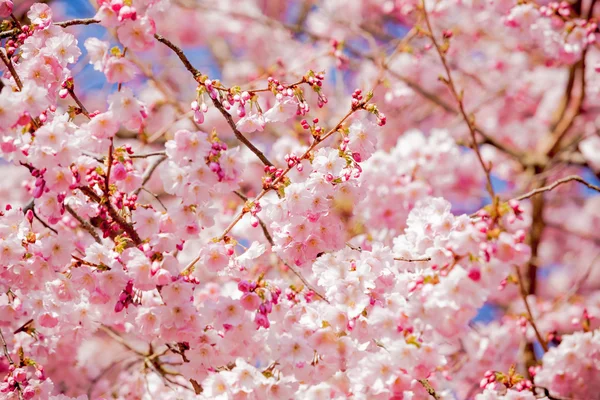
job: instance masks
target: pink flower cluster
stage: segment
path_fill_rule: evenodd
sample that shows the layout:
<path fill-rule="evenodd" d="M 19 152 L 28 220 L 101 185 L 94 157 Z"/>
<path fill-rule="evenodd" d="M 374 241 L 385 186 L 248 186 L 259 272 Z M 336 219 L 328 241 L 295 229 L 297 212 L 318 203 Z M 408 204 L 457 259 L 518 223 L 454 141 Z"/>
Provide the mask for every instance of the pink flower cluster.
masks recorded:
<path fill-rule="evenodd" d="M 0 0 L 0 345 L 0 398 L 9 400 L 206 399 L 390 399 L 396 400 L 593 399 L 600 389 L 600 246 L 599 225 L 600 129 L 600 51 L 596 42 L 598 7 L 595 1 L 325 0 L 320 2 L 239 0 L 204 2 L 157 0 L 99 0 L 89 18 L 67 19 L 61 6 Z M 92 24 L 102 25 L 105 36 L 83 34 Z M 195 50 L 211 53 L 205 64 Z"/>

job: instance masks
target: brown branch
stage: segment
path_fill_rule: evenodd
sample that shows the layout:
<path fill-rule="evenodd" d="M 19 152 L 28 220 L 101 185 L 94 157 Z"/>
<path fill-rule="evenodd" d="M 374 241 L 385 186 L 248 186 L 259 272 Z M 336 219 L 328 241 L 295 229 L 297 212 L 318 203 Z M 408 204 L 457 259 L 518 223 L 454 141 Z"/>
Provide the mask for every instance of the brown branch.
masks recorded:
<path fill-rule="evenodd" d="M 543 338 L 538 329 L 536 324 L 527 299 L 528 292 L 524 285 L 522 275 L 518 266 L 515 266 L 515 269 L 517 276 L 521 296 L 523 300 L 528 316 L 528 320 L 535 332 L 537 338 L 544 351 L 547 352 L 548 350 L 548 346 L 546 342 Z"/>
<path fill-rule="evenodd" d="M 148 355 L 138 350 L 133 347 L 128 343 L 113 329 L 112 328 L 105 325 L 100 325 L 99 328 L 101 330 L 114 340 L 119 343 L 126 348 L 139 356 L 146 358 L 145 357 Z"/>
<path fill-rule="evenodd" d="M 1 329 L 0 330 L 0 339 L 2 343 L 4 354 L 8 361 L 11 366 L 15 366 L 15 364 L 12 358 L 8 349 L 7 343 L 5 339 Z M 22 390 L 20 384 L 17 383 L 17 391 L 19 399 L 22 400 L 23 398 Z"/>
<path fill-rule="evenodd" d="M 136 246 L 142 243 L 142 241 L 133 226 L 120 216 L 118 212 L 112 205 L 108 199 L 105 201 L 98 195 L 89 187 L 85 186 L 81 186 L 77 188 L 95 202 L 101 205 L 106 205 L 107 210 L 110 216 L 132 240 Z"/>
<path fill-rule="evenodd" d="M 134 195 L 139 195 L 140 191 L 143 190 L 144 186 L 151 178 L 153 174 L 160 164 L 166 160 L 167 156 L 163 154 L 161 157 L 157 159 L 151 164 L 149 166 L 144 173 L 142 177 L 142 182 L 140 187 L 134 191 Z"/>
<path fill-rule="evenodd" d="M 440 398 L 438 394 L 437 394 L 435 390 L 431 385 L 427 379 L 419 379 L 418 381 L 425 389 L 430 396 L 437 400 L 440 400 Z"/>
<path fill-rule="evenodd" d="M 76 213 L 69 205 L 65 205 L 65 207 L 66 211 L 70 214 L 80 223 L 81 227 L 89 233 L 94 239 L 97 243 L 102 244 L 101 240 L 99 236 L 92 225 Z"/>
<path fill-rule="evenodd" d="M 330 130 L 323 136 L 317 139 L 315 139 L 309 147 L 299 159 L 301 160 L 306 159 L 309 155 L 318 145 L 340 129 L 345 121 L 355 112 L 359 109 L 365 108 L 366 103 L 361 103 L 360 105 L 351 109 L 340 121 L 335 127 Z M 281 183 L 286 176 L 296 165 L 286 167 L 280 176 L 276 178 L 268 188 L 262 190 L 259 194 L 253 201 L 254 202 L 258 201 L 271 190 L 275 188 L 280 183 Z M 246 210 L 242 210 L 218 238 L 219 241 L 224 239 L 231 230 L 248 211 Z"/>
<path fill-rule="evenodd" d="M 424 262 L 431 261 L 431 257 L 417 258 L 408 258 L 400 257 L 396 257 L 393 259 L 397 261 L 412 262 Z"/>
<path fill-rule="evenodd" d="M 68 91 L 70 95 L 76 103 L 80 109 L 82 113 L 83 114 L 89 119 L 91 119 L 89 113 L 78 97 L 76 95 L 73 88 L 69 88 Z"/>
<path fill-rule="evenodd" d="M 422 12 L 428 29 L 428 34 L 440 58 L 446 74 L 446 82 L 458 105 L 460 111 L 468 127 L 471 137 L 472 143 L 472 147 L 485 173 L 487 182 L 487 189 L 494 202 L 496 202 L 496 196 L 493 187 L 490 174 L 491 166 L 487 165 L 483 159 L 480 152 L 476 137 L 476 133 L 472 119 L 466 112 L 463 101 L 463 93 L 459 94 L 454 83 L 451 72 L 446 59 L 445 52 L 441 47 L 436 38 L 432 28 L 426 8 L 424 0 L 422 0 L 421 3 Z"/>
<path fill-rule="evenodd" d="M 571 175 L 564 178 L 558 180 L 549 185 L 535 189 L 513 199 L 518 200 L 523 200 L 534 196 L 541 193 L 552 190 L 557 187 L 561 185 L 572 181 L 576 181 L 581 183 L 591 189 L 600 192 L 600 187 L 592 184 L 586 181 L 579 176 L 575 175 Z"/>
<path fill-rule="evenodd" d="M 0 330 L 0 338 L 2 342 L 4 354 L 8 361 L 10 365 L 14 365 L 14 361 L 13 361 L 9 351 L 8 348 L 7 343 L 4 337 L 1 328 Z"/>
<path fill-rule="evenodd" d="M 163 151 L 156 151 L 158 152 L 153 152 L 149 153 L 136 155 L 136 154 L 131 155 L 128 157 L 132 159 L 143 158 L 147 158 L 155 156 L 164 156 L 167 154 Z"/>
<path fill-rule="evenodd" d="M 75 19 L 59 22 L 54 23 L 54 25 L 62 27 L 67 27 L 75 25 L 88 25 L 98 23 L 101 21 L 93 18 L 85 18 L 83 19 Z M 20 28 L 14 28 L 14 29 L 2 32 L 0 32 L 0 39 L 1 39 L 13 36 L 20 32 Z"/>
<path fill-rule="evenodd" d="M 0 57 L 8 69 L 15 82 L 20 92 L 23 88 L 23 86 L 21 81 L 16 71 L 12 62 L 3 51 L 0 51 Z"/>

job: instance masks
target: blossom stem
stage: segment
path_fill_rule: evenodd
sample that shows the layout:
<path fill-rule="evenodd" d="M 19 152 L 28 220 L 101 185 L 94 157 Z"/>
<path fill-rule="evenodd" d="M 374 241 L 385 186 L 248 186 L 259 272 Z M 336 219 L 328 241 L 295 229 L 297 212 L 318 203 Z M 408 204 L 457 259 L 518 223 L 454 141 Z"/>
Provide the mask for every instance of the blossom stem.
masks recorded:
<path fill-rule="evenodd" d="M 496 196 L 493 187 L 490 174 L 491 166 L 487 165 L 483 159 L 480 152 L 476 137 L 476 133 L 472 119 L 467 113 L 464 106 L 462 93 L 459 94 L 453 80 L 451 72 L 446 59 L 445 52 L 441 47 L 436 38 L 432 28 L 426 8 L 424 0 L 421 1 L 421 6 L 425 22 L 427 26 L 429 36 L 441 60 L 444 69 L 446 73 L 446 82 L 459 107 L 459 110 L 463 117 L 468 127 L 471 137 L 472 143 L 472 147 L 483 169 L 486 176 L 487 184 L 486 186 L 491 198 L 496 202 Z"/>
<path fill-rule="evenodd" d="M 518 283 L 520 289 L 520 293 L 524 303 L 528 316 L 528 320 L 533 328 L 537 338 L 545 353 L 548 351 L 548 346 L 546 342 L 543 338 L 535 322 L 529 303 L 527 299 L 528 293 L 523 282 L 523 278 L 518 266 L 515 266 L 515 270 L 517 275 Z"/>
<path fill-rule="evenodd" d="M 549 185 L 537 188 L 533 190 L 515 198 L 515 200 L 522 200 L 527 199 L 541 193 L 552 190 L 557 187 L 563 184 L 573 181 L 579 182 L 591 189 L 600 192 L 600 187 L 592 184 L 588 182 L 579 176 L 575 175 L 571 175 L 564 178 L 558 180 Z"/>

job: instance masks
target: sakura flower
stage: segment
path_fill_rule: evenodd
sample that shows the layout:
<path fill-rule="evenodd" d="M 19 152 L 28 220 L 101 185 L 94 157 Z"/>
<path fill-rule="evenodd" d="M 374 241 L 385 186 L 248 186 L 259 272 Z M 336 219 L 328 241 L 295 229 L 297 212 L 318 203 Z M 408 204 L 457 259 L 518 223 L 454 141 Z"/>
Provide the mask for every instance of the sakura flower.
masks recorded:
<path fill-rule="evenodd" d="M 104 68 L 109 48 L 109 43 L 98 39 L 93 37 L 86 39 L 84 45 L 86 48 L 90 62 L 94 67 L 94 69 L 101 72 Z"/>
<path fill-rule="evenodd" d="M 240 130 L 240 132 L 246 133 L 250 133 L 256 131 L 263 131 L 267 121 L 264 115 L 260 113 L 251 113 L 242 118 L 236 123 L 236 127 Z"/>
<path fill-rule="evenodd" d="M 138 71 L 137 67 L 132 62 L 127 59 L 123 57 L 109 57 L 106 62 L 104 66 L 104 72 L 106 75 L 108 82 L 113 83 L 120 83 L 127 82 L 133 79 L 136 75 Z"/>
<path fill-rule="evenodd" d="M 354 152 L 358 152 L 360 155 L 361 161 L 364 161 L 371 157 L 376 148 L 377 141 L 372 132 L 376 129 L 366 122 L 359 121 L 350 125 L 348 137 L 350 139 L 349 144 L 350 149 Z"/>
<path fill-rule="evenodd" d="M 165 144 L 167 156 L 182 165 L 186 165 L 190 161 L 195 162 L 193 161 L 201 160 L 206 157 L 211 148 L 211 144 L 209 143 L 207 134 L 199 131 L 195 132 L 184 130 L 180 130 L 175 133 L 174 140 L 169 141 Z"/>
<path fill-rule="evenodd" d="M 44 52 L 45 52 L 56 57 L 62 66 L 75 63 L 81 54 L 81 52 L 77 45 L 77 41 L 73 35 L 68 33 L 63 33 L 59 36 L 55 36 L 48 39 L 45 44 Z"/>
<path fill-rule="evenodd" d="M 278 100 L 273 106 L 263 114 L 265 123 L 274 122 L 284 122 L 295 116 L 298 108 L 298 103 L 289 98 L 282 101 Z M 249 118 L 248 116 L 244 118 Z"/>
<path fill-rule="evenodd" d="M 53 17 L 52 9 L 46 4 L 40 3 L 36 3 L 32 5 L 27 14 L 27 16 L 31 22 L 35 25 L 42 27 L 47 27 L 52 21 L 52 15 Z"/>
<path fill-rule="evenodd" d="M 155 41 L 154 36 L 156 30 L 154 21 L 145 15 L 144 17 L 126 21 L 123 25 L 118 28 L 117 33 L 119 39 L 124 46 L 136 51 L 142 51 L 150 49 L 154 44 Z"/>

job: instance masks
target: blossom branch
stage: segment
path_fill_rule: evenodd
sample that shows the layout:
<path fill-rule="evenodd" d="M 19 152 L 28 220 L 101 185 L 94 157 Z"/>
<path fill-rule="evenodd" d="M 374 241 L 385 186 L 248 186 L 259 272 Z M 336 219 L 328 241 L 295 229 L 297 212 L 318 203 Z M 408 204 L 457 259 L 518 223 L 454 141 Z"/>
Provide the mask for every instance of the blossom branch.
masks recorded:
<path fill-rule="evenodd" d="M 8 69 L 15 82 L 20 92 L 23 88 L 23 86 L 21 81 L 13 65 L 11 60 L 8 57 L 3 51 L 0 51 L 0 57 Z"/>
<path fill-rule="evenodd" d="M 528 300 L 527 301 L 528 292 L 524 284 L 522 275 L 518 266 L 515 266 L 516 273 L 521 296 L 523 300 L 528 316 L 528 320 L 533 328 L 537 338 L 544 351 L 547 352 L 549 347 L 539 331 L 534 319 Z"/>
<path fill-rule="evenodd" d="M 80 223 L 81 227 L 89 233 L 94 239 L 97 243 L 102 244 L 101 240 L 99 236 L 92 225 L 76 213 L 69 205 L 65 205 L 65 207 L 66 211 L 70 214 Z"/>
<path fill-rule="evenodd" d="M 537 188 L 513 199 L 518 200 L 523 200 L 544 192 L 553 190 L 555 188 L 561 185 L 569 182 L 574 181 L 581 183 L 587 187 L 593 190 L 600 192 L 600 187 L 592 184 L 588 182 L 579 176 L 575 175 L 571 175 L 564 178 L 558 180 L 549 185 Z"/>
<path fill-rule="evenodd" d="M 237 127 L 230 114 L 225 109 L 220 101 L 216 98 L 209 96 L 215 106 L 223 116 L 233 131 L 237 139 L 245 145 L 250 150 L 266 165 L 273 166 L 272 162 L 241 133 Z M 175 52 L 185 67 L 193 76 L 198 83 L 203 84 L 200 80 L 202 75 L 200 71 L 196 69 L 185 55 L 181 49 L 170 41 L 159 34 L 155 34 L 154 36 L 157 40 L 165 45 Z"/>
<path fill-rule="evenodd" d="M 7 343 L 1 329 L 0 330 L 0 339 L 2 342 L 3 350 L 4 354 L 8 361 L 10 365 L 14 367 L 16 365 L 15 364 L 12 358 L 8 349 Z M 23 395 L 21 387 L 19 383 L 16 383 L 16 387 L 19 399 L 21 400 L 23 399 Z"/>
<path fill-rule="evenodd" d="M 67 27 L 77 25 L 88 25 L 93 24 L 100 23 L 100 20 L 93 18 L 85 18 L 81 19 L 73 19 L 54 23 L 55 26 L 63 27 Z M 17 34 L 22 30 L 19 28 L 13 28 L 15 29 L 5 31 L 0 33 L 0 39 L 7 38 Z"/>
<path fill-rule="evenodd" d="M 322 137 L 314 140 L 309 147 L 299 159 L 300 160 L 306 159 L 309 155 L 318 145 L 340 129 L 345 121 L 356 111 L 359 109 L 364 108 L 365 103 L 361 103 L 358 107 L 353 107 L 341 120 L 336 126 L 329 131 Z M 256 198 L 251 202 L 257 202 L 269 192 L 277 186 L 296 165 L 292 165 L 283 170 L 282 174 L 275 179 L 270 186 L 262 190 Z M 231 230 L 248 211 L 243 209 L 218 238 L 218 241 L 223 240 Z"/>
<path fill-rule="evenodd" d="M 419 379 L 418 381 L 425 389 L 430 396 L 437 400 L 440 400 L 440 398 L 438 394 L 436 393 L 435 389 L 431 386 L 430 382 L 426 379 Z"/>
<path fill-rule="evenodd" d="M 137 195 L 139 194 L 142 189 L 143 191 L 144 186 L 151 178 L 153 174 L 160 164 L 162 164 L 168 157 L 164 154 L 150 164 L 144 173 L 142 177 L 142 181 L 140 187 L 134 191 L 134 194 Z"/>
<path fill-rule="evenodd" d="M 132 240 L 136 246 L 142 243 L 142 241 L 133 226 L 120 216 L 117 210 L 115 210 L 111 203 L 109 199 L 104 200 L 97 194 L 96 194 L 92 188 L 85 186 L 81 186 L 77 188 L 82 192 L 88 197 L 100 205 L 106 205 L 107 210 L 110 216 Z"/>
<path fill-rule="evenodd" d="M 473 117 L 468 115 L 465 109 L 463 101 L 463 91 L 459 94 L 453 80 L 452 75 L 445 54 L 446 50 L 442 49 L 436 38 L 431 25 L 424 0 L 421 0 L 421 7 L 426 25 L 428 30 L 427 34 L 431 40 L 441 60 L 446 76 L 443 80 L 448 86 L 458 105 L 460 112 L 468 127 L 471 137 L 472 143 L 472 147 L 483 169 L 486 176 L 487 184 L 486 186 L 491 198 L 496 202 L 496 196 L 493 187 L 490 174 L 491 170 L 491 166 L 486 164 L 481 155 L 476 137 L 476 133 L 473 122 Z"/>
<path fill-rule="evenodd" d="M 278 257 L 282 263 L 296 275 L 302 282 L 305 286 L 313 292 L 320 298 L 326 302 L 329 303 L 326 297 L 319 292 L 315 287 L 308 282 L 308 281 L 297 268 L 289 264 L 283 260 L 279 257 Z M 267 226 L 261 218 L 257 217 L 262 230 L 265 237 L 272 247 L 275 245 L 272 237 L 268 230 Z M 248 201 L 248 197 L 238 191 L 233 192 L 244 201 Z"/>

